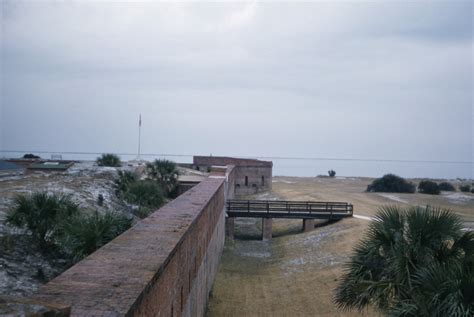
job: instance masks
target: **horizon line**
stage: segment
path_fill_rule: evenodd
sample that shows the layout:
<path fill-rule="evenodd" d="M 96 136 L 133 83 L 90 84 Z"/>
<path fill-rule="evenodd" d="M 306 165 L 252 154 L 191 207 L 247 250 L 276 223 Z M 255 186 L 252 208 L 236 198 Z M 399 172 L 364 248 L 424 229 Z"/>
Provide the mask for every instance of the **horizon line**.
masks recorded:
<path fill-rule="evenodd" d="M 303 160 L 326 161 L 349 161 L 372 162 L 383 162 L 406 163 L 418 163 L 441 164 L 468 164 L 470 165 L 474 163 L 473 161 L 456 161 L 434 160 L 424 160 L 402 159 L 391 159 L 369 158 L 347 158 L 325 157 L 297 157 L 275 156 L 247 156 L 235 155 L 237 156 L 229 155 L 203 155 L 206 156 L 225 156 L 238 158 L 259 159 L 291 160 Z M 100 155 L 106 153 L 131 156 L 135 155 L 138 153 L 116 152 L 90 152 L 68 151 L 54 151 L 10 150 L 0 150 L 0 153 L 36 153 L 65 154 L 88 155 Z M 143 156 L 162 156 L 187 157 L 200 156 L 202 155 L 190 154 L 181 154 L 159 153 L 139 153 Z"/>

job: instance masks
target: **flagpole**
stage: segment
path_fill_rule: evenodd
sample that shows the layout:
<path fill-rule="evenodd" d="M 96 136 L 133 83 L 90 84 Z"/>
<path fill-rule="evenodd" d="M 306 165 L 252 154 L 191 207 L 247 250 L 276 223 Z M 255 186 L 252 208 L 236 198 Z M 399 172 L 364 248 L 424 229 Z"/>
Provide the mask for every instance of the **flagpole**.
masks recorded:
<path fill-rule="evenodd" d="M 140 158 L 140 151 L 141 135 L 141 113 L 139 116 L 139 126 L 138 143 L 138 151 L 137 160 L 141 159 Z"/>

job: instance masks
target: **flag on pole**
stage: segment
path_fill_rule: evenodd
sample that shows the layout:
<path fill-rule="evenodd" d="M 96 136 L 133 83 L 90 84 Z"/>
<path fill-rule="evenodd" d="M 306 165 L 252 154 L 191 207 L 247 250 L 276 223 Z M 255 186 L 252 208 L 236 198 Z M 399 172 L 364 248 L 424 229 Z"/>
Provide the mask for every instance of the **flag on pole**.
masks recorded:
<path fill-rule="evenodd" d="M 139 116 L 139 127 L 141 127 L 141 113 Z"/>

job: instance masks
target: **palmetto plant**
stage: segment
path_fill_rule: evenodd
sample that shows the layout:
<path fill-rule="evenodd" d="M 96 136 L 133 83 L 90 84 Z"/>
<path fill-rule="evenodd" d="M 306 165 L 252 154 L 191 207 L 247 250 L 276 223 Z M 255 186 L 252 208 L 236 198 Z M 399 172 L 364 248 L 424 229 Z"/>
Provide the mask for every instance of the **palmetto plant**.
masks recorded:
<path fill-rule="evenodd" d="M 117 196 L 121 197 L 127 192 L 128 192 L 130 185 L 138 181 L 138 178 L 133 172 L 129 171 L 118 171 L 118 177 L 116 180 L 114 185 L 116 193 Z"/>
<path fill-rule="evenodd" d="M 34 240 L 38 242 L 40 247 L 44 249 L 47 247 L 49 240 L 58 226 L 59 219 L 70 216 L 78 212 L 78 205 L 74 203 L 69 195 L 57 194 L 49 194 L 46 192 L 36 192 L 31 194 L 20 194 L 15 197 L 11 209 L 7 212 L 6 222 L 15 226 L 28 229 L 32 233 Z"/>
<path fill-rule="evenodd" d="M 163 188 L 168 195 L 174 190 L 178 183 L 178 175 L 179 175 L 176 164 L 177 163 L 167 160 L 158 159 L 153 162 L 146 164 L 146 170 L 148 178 L 157 181 Z"/>
<path fill-rule="evenodd" d="M 126 230 L 131 226 L 132 221 L 124 215 L 110 211 L 101 214 L 96 211 L 89 214 L 85 213 L 66 218 L 61 222 L 57 237 L 58 242 L 62 248 L 70 257 L 74 263 L 78 261 L 107 243 Z"/>
<path fill-rule="evenodd" d="M 121 166 L 121 162 L 120 157 L 114 154 L 106 153 L 108 154 L 102 154 L 100 158 L 99 156 L 96 160 L 97 164 L 100 166 L 116 167 L 120 167 Z"/>
<path fill-rule="evenodd" d="M 371 304 L 382 312 L 390 316 L 472 316 L 474 312 L 474 234 L 470 232 L 463 232 L 461 219 L 448 210 L 430 208 L 414 207 L 403 209 L 393 206 L 381 208 L 369 228 L 365 238 L 357 246 L 340 283 L 335 292 L 334 301 L 342 310 L 357 309 L 361 310 Z"/>
<path fill-rule="evenodd" d="M 125 195 L 125 200 L 133 204 L 135 204 L 141 207 L 154 208 L 158 208 L 162 206 L 165 200 L 161 187 L 154 181 L 145 180 L 143 181 L 138 181 L 130 184 L 128 191 Z"/>

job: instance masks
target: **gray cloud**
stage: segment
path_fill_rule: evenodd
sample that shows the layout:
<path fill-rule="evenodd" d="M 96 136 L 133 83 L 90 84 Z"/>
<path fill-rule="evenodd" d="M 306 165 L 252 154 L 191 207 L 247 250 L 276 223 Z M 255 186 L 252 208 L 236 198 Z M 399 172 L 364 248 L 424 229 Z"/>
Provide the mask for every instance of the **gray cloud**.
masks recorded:
<path fill-rule="evenodd" d="M 4 149 L 26 148 L 51 150 L 116 151 L 134 151 L 136 147 L 136 119 L 141 112 L 144 117 L 142 149 L 147 152 L 282 156 L 368 157 L 406 159 L 473 160 L 472 67 L 472 2 L 366 2 L 362 3 L 332 2 L 298 3 L 168 3 L 146 2 L 133 3 L 89 2 L 24 2 L 2 1 L 2 99 L 1 136 Z M 462 176 L 472 176 L 472 168 L 466 167 Z"/>

